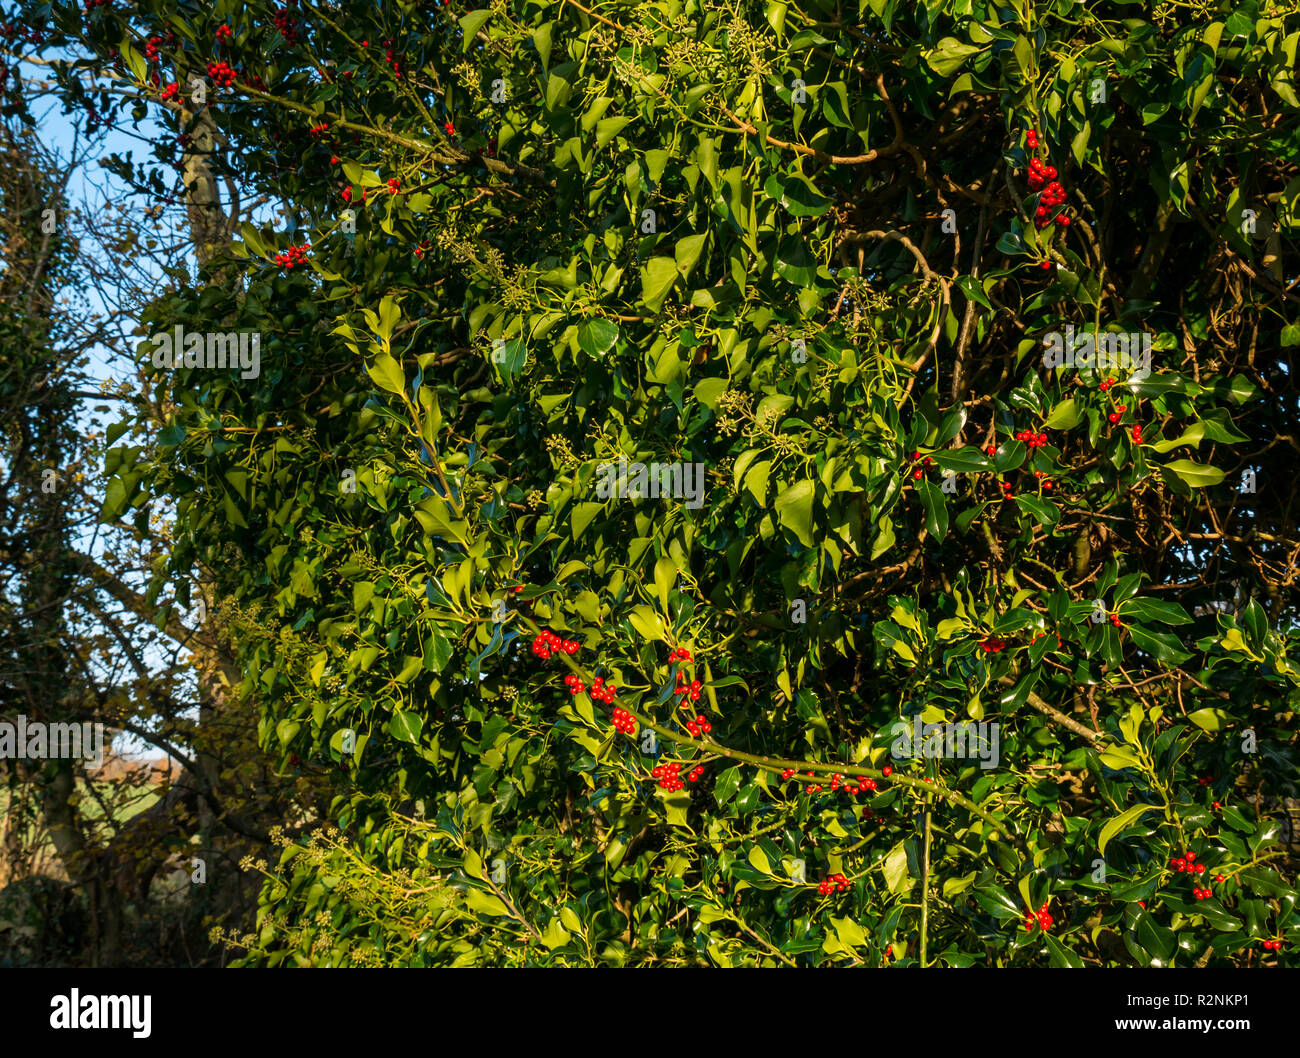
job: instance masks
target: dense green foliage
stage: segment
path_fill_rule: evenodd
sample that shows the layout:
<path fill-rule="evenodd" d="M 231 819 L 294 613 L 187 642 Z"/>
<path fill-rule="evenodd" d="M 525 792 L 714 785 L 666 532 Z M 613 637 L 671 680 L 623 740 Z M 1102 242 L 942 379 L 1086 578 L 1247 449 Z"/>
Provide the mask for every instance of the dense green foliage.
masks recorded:
<path fill-rule="evenodd" d="M 265 747 L 336 784 L 331 829 L 269 869 L 262 934 L 244 942 L 254 963 L 1177 965 L 1294 961 L 1296 853 L 1283 802 L 1297 793 L 1294 454 L 1299 101 L 1292 81 L 1300 18 L 1290 5 L 862 0 L 791 3 L 500 3 L 489 11 L 343 3 L 276 12 L 264 5 L 148 3 L 55 11 L 61 29 L 119 58 L 144 105 L 217 60 L 238 71 L 234 87 L 208 87 L 216 173 L 288 205 L 288 232 L 245 223 L 232 249 L 158 298 L 140 332 L 260 331 L 261 375 L 193 367 L 155 373 L 155 398 L 175 408 L 155 443 L 114 450 L 106 518 L 142 517 L 159 500 L 175 506 L 175 545 L 160 585 L 209 570 L 224 600 Z M 1044 337 L 1067 328 L 1152 335 L 1151 376 L 1042 367 Z M 1001 761 L 889 759 L 895 719 L 997 722 Z M 619 460 L 704 465 L 704 503 L 600 496 L 600 467 Z M 1073 223 L 1036 228 L 1026 169 L 1033 156 L 1059 169 Z M 609 704 L 565 689 L 567 673 L 614 682 L 639 731 L 615 734 Z M 674 704 L 675 672 L 700 681 L 708 733 L 692 737 Z M 542 663 L 528 647 L 541 627 L 581 643 L 580 652 Z M 678 793 L 658 789 L 650 771 L 664 760 L 704 773 Z M 1168 865 L 1186 849 L 1209 867 L 1193 884 Z M 195 111 L 162 108 L 178 135 L 195 132 Z M 855 795 L 830 787 L 833 773 L 878 784 Z M 284 268 L 274 257 L 308 242 L 304 263 Z M 1050 931 L 1021 923 L 1046 903 Z M 146 38 L 172 30 L 153 65 Z M 148 165 L 121 170 L 149 187 Z"/>

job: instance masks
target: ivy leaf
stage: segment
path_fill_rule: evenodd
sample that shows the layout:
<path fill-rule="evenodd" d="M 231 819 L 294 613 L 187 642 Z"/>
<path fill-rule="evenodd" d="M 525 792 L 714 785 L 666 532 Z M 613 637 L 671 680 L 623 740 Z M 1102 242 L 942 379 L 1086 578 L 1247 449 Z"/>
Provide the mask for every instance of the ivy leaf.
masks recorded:
<path fill-rule="evenodd" d="M 688 278 L 693 271 L 700 256 L 708 237 L 707 232 L 702 234 L 687 236 L 678 240 L 674 249 L 676 268 L 684 278 Z"/>
<path fill-rule="evenodd" d="M 886 857 L 881 868 L 888 890 L 895 895 L 901 895 L 911 890 L 914 883 L 908 872 L 908 862 L 905 842 L 899 842 Z"/>
<path fill-rule="evenodd" d="M 398 711 L 392 717 L 389 724 L 389 731 L 397 739 L 410 743 L 417 743 L 421 732 L 424 718 L 414 713 Z"/>
<path fill-rule="evenodd" d="M 812 509 L 814 493 L 813 481 L 803 479 L 783 491 L 775 500 L 774 507 L 781 524 L 792 531 L 802 544 L 808 547 L 816 546 L 812 534 Z"/>
<path fill-rule="evenodd" d="M 578 328 L 577 337 L 578 344 L 586 353 L 594 358 L 599 358 L 613 349 L 619 336 L 619 328 L 614 322 L 604 318 L 596 317 L 584 321 Z"/>
<path fill-rule="evenodd" d="M 663 257 L 652 257 L 641 270 L 642 294 L 642 301 L 651 312 L 657 313 L 663 304 L 680 274 L 674 259 Z"/>
<path fill-rule="evenodd" d="M 965 43 L 953 37 L 946 37 L 941 39 L 936 47 L 924 53 L 925 60 L 932 70 L 942 78 L 947 78 L 963 65 L 971 56 L 985 49 Z"/>
<path fill-rule="evenodd" d="M 802 238 L 794 236 L 783 240 L 775 265 L 776 272 L 786 282 L 798 287 L 805 288 L 813 286 L 817 277 L 817 263 L 810 254 Z"/>
<path fill-rule="evenodd" d="M 1193 488 L 1201 488 L 1220 483 L 1224 480 L 1225 475 L 1223 471 L 1215 467 L 1197 463 L 1188 459 L 1181 459 L 1163 465 L 1162 471 L 1175 474 Z"/>

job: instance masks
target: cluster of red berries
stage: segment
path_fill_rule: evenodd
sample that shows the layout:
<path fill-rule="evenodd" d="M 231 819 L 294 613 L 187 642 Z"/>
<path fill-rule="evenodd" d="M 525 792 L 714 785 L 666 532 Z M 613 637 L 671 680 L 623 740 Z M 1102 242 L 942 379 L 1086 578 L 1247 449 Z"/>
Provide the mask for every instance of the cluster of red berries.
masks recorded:
<path fill-rule="evenodd" d="M 703 775 L 704 769 L 702 765 L 698 765 L 687 775 L 688 781 L 693 783 L 698 781 Z"/>
<path fill-rule="evenodd" d="M 878 785 L 874 779 L 865 778 L 858 785 L 850 784 L 843 784 L 846 792 L 855 795 L 864 790 L 875 792 Z M 842 785 L 843 775 L 836 772 L 832 777 L 831 784 L 831 789 L 836 790 Z M 795 776 L 795 768 L 787 768 L 780 773 L 781 780 L 788 780 Z M 882 774 L 887 777 L 892 774 L 892 766 L 886 765 L 882 770 Z M 806 788 L 806 792 L 817 792 L 821 790 L 820 785 L 811 785 Z M 814 771 L 809 771 L 805 774 L 810 778 L 815 776 Z"/>
<path fill-rule="evenodd" d="M 452 122 L 449 121 L 444 123 L 444 129 L 448 136 L 452 136 L 456 135 L 454 126 Z"/>
<path fill-rule="evenodd" d="M 231 87 L 236 81 L 237 77 L 236 72 L 225 60 L 208 64 L 207 69 L 208 75 L 218 87 Z"/>
<path fill-rule="evenodd" d="M 401 182 L 399 178 L 390 178 L 386 183 L 390 194 L 397 195 L 400 190 Z"/>
<path fill-rule="evenodd" d="M 573 655 L 580 649 L 580 644 L 575 641 L 563 640 L 548 629 L 544 629 L 532 641 L 531 648 L 534 654 L 543 660 L 548 660 L 554 651 L 561 651 L 566 654 Z"/>
<path fill-rule="evenodd" d="M 220 42 L 227 43 L 233 38 L 233 29 L 227 24 L 223 24 L 218 26 L 215 32 L 216 39 Z"/>
<path fill-rule="evenodd" d="M 1262 946 L 1265 950 L 1274 951 L 1279 951 L 1282 947 L 1282 940 L 1269 940 L 1262 942 Z"/>
<path fill-rule="evenodd" d="M 1024 929 L 1027 933 L 1032 931 L 1036 920 L 1038 925 L 1044 932 L 1048 932 L 1054 921 L 1047 909 L 1050 902 L 1046 901 L 1036 914 L 1031 910 L 1027 912 L 1024 924 Z"/>
<path fill-rule="evenodd" d="M 85 11 L 89 12 L 94 9 L 99 7 L 108 6 L 111 0 L 84 0 L 83 6 Z"/>
<path fill-rule="evenodd" d="M 711 725 L 703 714 L 699 714 L 693 721 L 688 721 L 686 725 L 688 732 L 694 737 L 700 737 L 701 734 L 706 734 L 710 733 L 712 729 Z"/>
<path fill-rule="evenodd" d="M 175 82 L 171 82 L 161 91 L 161 100 L 168 101 L 179 97 L 179 84 Z"/>
<path fill-rule="evenodd" d="M 1071 219 L 1065 214 L 1052 214 L 1052 209 L 1066 202 L 1064 190 L 1059 183 L 1053 180 L 1040 195 L 1040 203 L 1035 209 L 1035 226 L 1040 230 L 1054 223 L 1067 228 Z M 1048 167 L 1044 169 L 1040 168 L 1039 173 L 1055 173 L 1054 168 Z M 1033 164 L 1031 161 L 1031 179 L 1034 174 Z M 1031 182 L 1030 187 L 1034 188 L 1035 184 Z"/>
<path fill-rule="evenodd" d="M 668 763 L 654 768 L 651 773 L 652 777 L 658 779 L 660 788 L 670 792 L 676 792 L 683 788 L 684 784 L 679 777 L 681 765 L 677 763 Z M 693 770 L 690 775 L 696 775 Z"/>
<path fill-rule="evenodd" d="M 583 692 L 586 688 L 584 682 L 576 675 L 571 673 L 564 676 L 564 682 L 568 687 L 571 694 L 575 696 Z"/>
<path fill-rule="evenodd" d="M 393 43 L 391 39 L 385 41 L 385 59 L 392 69 L 395 78 L 401 79 L 400 60 L 395 54 L 392 47 Z"/>
<path fill-rule="evenodd" d="M 297 36 L 297 22 L 290 16 L 288 6 L 276 9 L 273 19 L 276 28 L 287 43 L 292 44 L 296 42 Z"/>
<path fill-rule="evenodd" d="M 1113 387 L 1116 384 L 1117 380 L 1113 378 L 1109 378 L 1099 384 L 1099 389 L 1103 392 L 1107 391 Z"/>
<path fill-rule="evenodd" d="M 1196 855 L 1191 852 L 1185 852 L 1182 857 L 1171 859 L 1170 866 L 1178 873 L 1200 874 L 1205 872 L 1206 868 L 1205 863 L 1195 863 Z"/>
<path fill-rule="evenodd" d="M 877 789 L 877 782 L 871 778 L 865 778 L 858 783 L 843 784 L 843 790 L 854 797 L 864 790 L 874 793 Z M 831 790 L 836 791 L 842 783 L 842 775 L 838 774 L 832 775 Z"/>
<path fill-rule="evenodd" d="M 1211 898 L 1213 895 L 1212 889 L 1206 888 L 1194 887 L 1192 891 L 1195 899 L 1199 900 Z"/>
<path fill-rule="evenodd" d="M 1056 182 L 1058 174 L 1056 168 L 1052 166 L 1045 165 L 1040 158 L 1035 157 L 1030 160 L 1027 175 L 1027 181 L 1031 190 L 1037 192 L 1043 192 L 1045 198 L 1057 198 L 1055 194 L 1048 195 L 1046 189 L 1061 186 Z M 1036 149 L 1036 144 L 1028 144 L 1032 149 Z"/>
<path fill-rule="evenodd" d="M 328 131 L 330 127 L 328 123 L 321 123 L 311 127 L 309 131 L 313 137 L 319 136 Z"/>
<path fill-rule="evenodd" d="M 675 691 L 676 694 L 683 696 L 683 700 L 681 704 L 685 704 L 686 697 L 691 701 L 696 701 L 700 698 L 701 682 L 698 680 L 694 680 L 687 684 L 683 675 L 679 674 L 679 680 L 681 681 Z"/>
<path fill-rule="evenodd" d="M 153 35 L 147 39 L 144 51 L 147 58 L 151 61 L 156 60 L 159 56 L 159 45 L 162 41 L 162 36 Z"/>
<path fill-rule="evenodd" d="M 670 654 L 668 660 L 670 664 L 679 661 L 692 661 L 692 654 L 687 650 L 683 648 L 675 648 Z"/>
<path fill-rule="evenodd" d="M 1139 424 L 1135 424 L 1132 428 L 1131 435 L 1134 444 L 1142 445 L 1142 436 L 1141 427 Z"/>
<path fill-rule="evenodd" d="M 277 254 L 275 258 L 275 264 L 288 270 L 292 270 L 296 265 L 304 263 L 310 244 L 305 243 L 300 245 L 291 245 L 288 250 Z"/>
<path fill-rule="evenodd" d="M 999 652 L 1005 648 L 1006 644 L 1004 640 L 997 638 L 990 638 L 980 642 L 980 647 L 987 653 L 994 653 Z"/>
<path fill-rule="evenodd" d="M 922 461 L 923 466 L 929 466 L 933 465 L 934 461 L 932 457 L 927 456 L 922 459 L 920 451 L 914 451 L 911 456 L 912 462 Z M 914 480 L 921 480 L 924 475 L 924 471 L 922 467 L 918 467 L 912 471 L 912 476 Z"/>
<path fill-rule="evenodd" d="M 1024 442 L 1031 448 L 1047 446 L 1048 440 L 1047 433 L 1036 433 L 1026 430 L 1015 433 L 1015 440 Z"/>
<path fill-rule="evenodd" d="M 635 734 L 636 730 L 637 722 L 633 716 L 625 710 L 616 707 L 613 712 L 613 723 L 615 730 L 621 733 L 631 735 Z"/>
<path fill-rule="evenodd" d="M 875 792 L 877 788 L 876 780 L 869 778 L 863 779 L 857 784 L 843 782 L 844 776 L 840 773 L 834 773 L 831 778 L 830 789 L 833 793 L 841 788 L 853 797 L 864 791 Z M 805 793 L 819 793 L 824 788 L 818 784 L 810 784 L 805 787 Z M 788 769 L 783 773 L 782 778 L 787 778 L 793 775 L 793 769 Z M 805 775 L 810 778 L 815 777 L 815 772 L 809 770 Z"/>
<path fill-rule="evenodd" d="M 352 190 L 351 186 L 345 186 L 341 192 L 341 196 L 345 202 L 350 203 L 352 199 Z"/>
<path fill-rule="evenodd" d="M 612 703 L 614 696 L 617 692 L 616 686 L 609 684 L 605 684 L 603 678 L 598 676 L 594 680 L 591 691 L 591 697 L 596 700 L 601 701 L 608 704 Z"/>
<path fill-rule="evenodd" d="M 1111 613 L 1109 616 L 1109 622 L 1116 628 L 1122 627 L 1121 619 L 1117 613 Z"/>
<path fill-rule="evenodd" d="M 1108 421 L 1113 424 L 1118 423 L 1122 417 L 1122 413 L 1127 410 L 1127 405 L 1118 405 L 1115 411 L 1108 414 Z"/>
<path fill-rule="evenodd" d="M 422 259 L 425 254 L 432 248 L 430 243 L 426 240 L 423 240 L 416 245 L 413 252 L 418 259 Z"/>
<path fill-rule="evenodd" d="M 818 884 L 818 891 L 820 895 L 829 895 L 835 892 L 845 892 L 850 888 L 850 884 L 844 875 L 840 874 L 833 874 Z"/>

